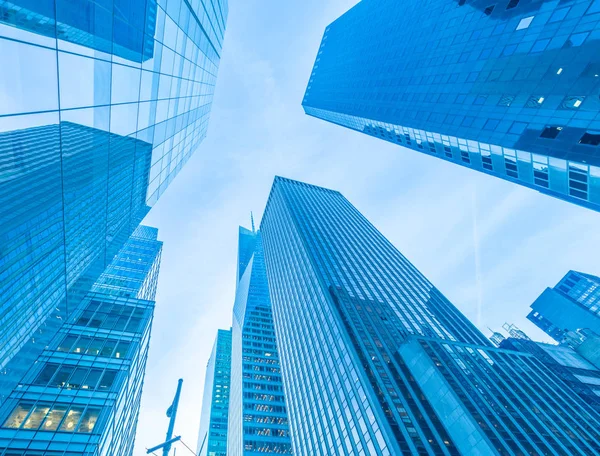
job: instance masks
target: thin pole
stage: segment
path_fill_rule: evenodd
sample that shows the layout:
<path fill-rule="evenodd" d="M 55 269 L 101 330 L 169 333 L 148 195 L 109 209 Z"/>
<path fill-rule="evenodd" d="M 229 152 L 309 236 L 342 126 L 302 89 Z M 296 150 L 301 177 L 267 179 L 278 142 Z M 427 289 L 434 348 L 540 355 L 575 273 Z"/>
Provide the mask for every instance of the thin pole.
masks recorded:
<path fill-rule="evenodd" d="M 166 442 L 170 441 L 172 438 L 175 422 L 177 411 L 183 379 L 179 379 L 177 389 L 174 400 L 171 406 L 168 411 L 168 415 L 170 419 L 169 425 L 166 437 Z M 171 448 L 171 442 L 163 447 L 163 456 L 168 456 Z"/>

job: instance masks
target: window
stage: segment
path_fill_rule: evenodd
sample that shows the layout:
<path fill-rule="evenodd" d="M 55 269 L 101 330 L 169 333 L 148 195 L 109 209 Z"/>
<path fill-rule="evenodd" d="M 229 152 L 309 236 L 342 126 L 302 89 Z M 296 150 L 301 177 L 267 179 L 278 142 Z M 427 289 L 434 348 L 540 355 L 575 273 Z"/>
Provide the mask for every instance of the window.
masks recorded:
<path fill-rule="evenodd" d="M 66 415 L 60 427 L 60 431 L 73 432 L 78 424 L 84 409 L 83 407 L 79 406 L 72 406 Z"/>
<path fill-rule="evenodd" d="M 562 127 L 558 126 L 546 126 L 542 132 L 540 136 L 542 138 L 551 139 L 555 139 L 562 130 Z"/>
<path fill-rule="evenodd" d="M 500 106 L 509 107 L 512 103 L 514 101 L 515 97 L 514 95 L 503 95 L 500 100 L 498 104 Z"/>
<path fill-rule="evenodd" d="M 66 386 L 69 379 L 74 370 L 73 366 L 62 365 L 55 376 L 49 386 L 61 387 Z"/>
<path fill-rule="evenodd" d="M 589 34 L 589 32 L 584 32 L 586 33 L 573 34 L 565 44 L 565 47 L 577 47 L 582 45 L 586 39 Z"/>
<path fill-rule="evenodd" d="M 67 385 L 68 388 L 80 389 L 89 371 L 89 368 L 77 367 L 71 377 Z"/>
<path fill-rule="evenodd" d="M 492 6 L 488 6 L 484 11 L 484 14 L 488 16 L 490 16 L 494 10 L 495 6 L 496 5 L 490 5 Z"/>
<path fill-rule="evenodd" d="M 483 130 L 493 130 L 499 125 L 500 121 L 496 119 L 488 119 L 483 128 L 485 129 Z"/>
<path fill-rule="evenodd" d="M 545 97 L 538 95 L 532 95 L 528 100 L 525 105 L 526 107 L 533 108 L 538 108 L 542 105 L 545 100 Z"/>
<path fill-rule="evenodd" d="M 85 412 L 82 418 L 77 432 L 82 433 L 91 433 L 93 430 L 99 416 L 101 409 L 97 408 L 93 408 L 89 407 Z"/>
<path fill-rule="evenodd" d="M 524 18 L 520 21 L 516 29 L 516 30 L 520 30 L 527 29 L 531 24 L 535 16 L 529 16 L 531 17 Z"/>
<path fill-rule="evenodd" d="M 106 357 L 110 357 L 113 355 L 114 349 L 117 344 L 116 340 L 109 339 L 108 341 L 107 339 L 100 353 L 100 356 Z"/>
<path fill-rule="evenodd" d="M 104 339 L 98 338 L 93 338 L 86 351 L 86 355 L 97 356 L 100 354 L 102 347 L 104 343 Z"/>
<path fill-rule="evenodd" d="M 584 96 L 568 96 L 563 99 L 563 100 L 560 107 L 562 109 L 568 109 L 575 110 L 579 108 L 585 98 Z"/>
<path fill-rule="evenodd" d="M 50 381 L 58 368 L 58 364 L 53 364 L 47 363 L 44 367 L 36 379 L 33 384 L 36 385 L 47 386 Z"/>
<path fill-rule="evenodd" d="M 596 146 L 600 145 L 600 132 L 586 132 L 581 138 L 579 142 L 579 144 L 589 145 Z"/>
<path fill-rule="evenodd" d="M 117 373 L 117 371 L 113 370 L 106 370 L 98 386 L 99 391 L 100 390 L 108 390 L 113 386 Z"/>
<path fill-rule="evenodd" d="M 42 426 L 42 430 L 51 431 L 56 431 L 68 408 L 68 406 L 64 405 L 57 405 L 59 404 L 53 406 L 51 411 L 47 415 L 45 420 Z"/>
<path fill-rule="evenodd" d="M 74 405 L 70 407 L 65 404 L 54 404 L 41 402 L 34 405 L 31 402 L 23 401 L 16 406 L 2 426 L 4 428 L 52 431 L 74 432 L 91 433 L 95 427 L 101 412 L 101 408 L 95 407 L 90 407 L 86 410 L 85 406 Z"/>
<path fill-rule="evenodd" d="M 37 430 L 40 426 L 46 415 L 50 409 L 50 406 L 45 404 L 39 404 L 35 406 L 35 407 L 28 417 L 23 426 L 23 429 L 30 429 Z"/>
<path fill-rule="evenodd" d="M 33 407 L 33 404 L 24 402 L 22 402 L 16 406 L 4 423 L 2 427 L 16 429 L 20 428 L 25 419 Z"/>
<path fill-rule="evenodd" d="M 599 13 L 600 11 L 600 0 L 595 0 L 589 8 L 586 13 L 586 14 L 590 14 Z"/>
<path fill-rule="evenodd" d="M 519 0 L 510 0 L 508 3 L 506 8 L 507 10 L 515 8 L 519 4 Z"/>
<path fill-rule="evenodd" d="M 71 348 L 76 341 L 77 340 L 77 336 L 71 335 L 67 335 L 59 345 L 57 348 L 57 351 L 64 352 L 68 352 L 72 349 Z"/>
<path fill-rule="evenodd" d="M 528 123 L 520 122 L 514 122 L 510 128 L 508 133 L 515 134 L 521 134 L 524 132 L 528 125 Z"/>
<path fill-rule="evenodd" d="M 88 389 L 92 390 L 96 389 L 96 387 L 101 376 L 103 371 L 100 369 L 91 369 L 90 373 L 87 377 L 85 382 L 83 383 L 81 388 L 84 389 Z"/>
<path fill-rule="evenodd" d="M 541 39 L 543 40 L 538 40 L 533 46 L 530 52 L 532 53 L 541 52 L 545 50 L 548 45 L 550 41 L 550 39 Z"/>
<path fill-rule="evenodd" d="M 72 353 L 84 354 L 92 341 L 92 338 L 85 336 L 81 336 L 77 342 L 76 342 L 72 348 Z"/>
<path fill-rule="evenodd" d="M 566 7 L 555 11 L 550 18 L 548 22 L 550 23 L 563 20 L 566 16 L 569 11 L 570 11 L 570 7 Z"/>

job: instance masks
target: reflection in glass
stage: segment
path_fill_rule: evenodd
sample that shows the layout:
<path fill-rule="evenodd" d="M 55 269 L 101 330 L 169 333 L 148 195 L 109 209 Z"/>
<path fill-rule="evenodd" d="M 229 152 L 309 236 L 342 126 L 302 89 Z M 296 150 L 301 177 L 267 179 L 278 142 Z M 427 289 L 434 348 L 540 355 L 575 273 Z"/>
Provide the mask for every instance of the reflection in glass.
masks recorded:
<path fill-rule="evenodd" d="M 3 427 L 12 428 L 16 429 L 20 428 L 25 419 L 31 410 L 34 404 L 26 403 L 19 403 L 15 408 L 9 416 L 4 422 Z"/>
<path fill-rule="evenodd" d="M 83 416 L 79 425 L 78 432 L 81 433 L 91 433 L 93 430 L 101 410 L 102 409 L 96 408 L 88 408 Z"/>
<path fill-rule="evenodd" d="M 84 407 L 77 406 L 73 406 L 69 411 L 66 416 L 60 427 L 60 431 L 72 432 L 75 430 L 76 426 L 80 419 L 83 411 Z"/>
<path fill-rule="evenodd" d="M 57 430 L 59 426 L 61 421 L 65 415 L 68 406 L 56 404 L 48 414 L 42 426 L 41 430 L 48 431 L 53 431 Z"/>
<path fill-rule="evenodd" d="M 47 386 L 54 374 L 58 368 L 57 364 L 48 363 L 44 367 L 36 379 L 33 384 L 43 386 Z"/>
<path fill-rule="evenodd" d="M 31 413 L 25 422 L 23 429 L 37 430 L 44 419 L 50 408 L 48 405 L 41 405 L 39 403 Z"/>

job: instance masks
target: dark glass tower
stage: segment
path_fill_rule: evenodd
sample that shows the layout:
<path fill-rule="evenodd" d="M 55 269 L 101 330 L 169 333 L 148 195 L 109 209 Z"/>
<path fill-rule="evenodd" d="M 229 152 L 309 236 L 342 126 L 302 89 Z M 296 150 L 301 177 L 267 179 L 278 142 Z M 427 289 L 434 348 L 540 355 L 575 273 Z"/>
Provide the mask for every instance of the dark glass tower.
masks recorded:
<path fill-rule="evenodd" d="M 149 344 L 162 243 L 157 240 L 157 229 L 139 226 L 68 319 L 55 328 L 51 327 L 53 321 L 63 319 L 60 312 L 52 313 L 49 320 L 8 364 L 8 372 L 24 373 L 15 388 L 7 393 L 5 382 L 3 392 L 5 399 L 0 407 L 0 455 L 87 456 L 111 455 L 130 456 L 133 450 Z M 43 349 L 37 359 L 32 359 L 29 345 L 41 345 Z"/>
<path fill-rule="evenodd" d="M 420 152 L 486 173 L 595 210 L 600 210 L 600 54 L 600 3 L 596 0 L 541 1 L 537 0 L 405 0 L 363 0 L 326 28 L 302 104 L 307 114 L 386 140 Z"/>
<path fill-rule="evenodd" d="M 262 241 L 260 233 L 240 227 L 238 250 L 238 265 L 236 297 L 233 311 L 230 400 L 229 411 L 227 456 L 257 456 L 266 453 L 291 454 L 291 447 L 285 397 L 284 396 L 277 341 L 275 334 L 271 304 L 264 260 Z"/>
<path fill-rule="evenodd" d="M 557 341 L 562 342 L 568 332 L 575 332 L 579 330 L 590 330 L 600 336 L 600 278 L 595 276 L 574 271 L 569 271 L 554 288 L 547 288 L 534 302 L 531 306 L 532 310 L 527 317 L 533 323 Z"/>
<path fill-rule="evenodd" d="M 600 416 L 539 361 L 529 354 L 495 348 L 421 273 L 338 192 L 278 177 L 274 182 L 261 225 L 269 285 L 282 368 L 294 454 L 300 455 L 501 454 L 597 454 L 600 449 Z"/>
<path fill-rule="evenodd" d="M 0 3 L 0 53 L 3 62 L 0 74 L 0 373 L 36 332 L 55 324 L 47 319 L 53 311 L 65 322 L 147 213 L 194 152 L 206 134 L 227 16 L 227 1 L 147 0 L 16 0 Z M 0 374 L 0 382 L 8 382 L 6 375 Z"/>
<path fill-rule="evenodd" d="M 202 413 L 196 455 L 201 456 L 226 456 L 227 450 L 229 398 L 231 369 L 231 330 L 219 330 L 207 367 L 202 407 Z"/>

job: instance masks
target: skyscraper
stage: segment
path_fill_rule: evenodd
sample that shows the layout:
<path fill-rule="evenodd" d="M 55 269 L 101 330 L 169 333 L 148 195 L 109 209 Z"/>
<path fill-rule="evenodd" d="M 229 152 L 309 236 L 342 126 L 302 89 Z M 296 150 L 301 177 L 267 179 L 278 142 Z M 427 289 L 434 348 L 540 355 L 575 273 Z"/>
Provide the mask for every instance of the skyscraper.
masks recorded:
<path fill-rule="evenodd" d="M 231 330 L 219 330 L 207 367 L 204 389 L 200 427 L 196 455 L 201 456 L 226 456 L 227 448 L 227 437 L 231 363 Z"/>
<path fill-rule="evenodd" d="M 304 110 L 308 114 L 408 148 L 513 182 L 594 210 L 600 210 L 600 126 L 598 89 L 600 85 L 600 3 L 596 0 L 575 0 L 564 2 L 525 0 L 433 0 L 427 1 L 363 0 L 326 28 L 303 100 Z"/>
<path fill-rule="evenodd" d="M 9 392 L 0 408 L 0 455 L 86 456 L 119 455 L 127 456 L 132 455 L 149 344 L 162 243 L 157 240 L 157 229 L 139 226 L 81 302 L 57 331 L 41 331 L 40 340 L 31 339 L 8 364 L 8 370 L 14 364 L 19 369 L 26 365 L 26 370 L 16 387 Z M 43 345 L 42 353 L 31 363 L 28 344 Z M 61 313 L 51 314 L 50 319 L 61 319 Z"/>
<path fill-rule="evenodd" d="M 574 332 L 581 329 L 588 329 L 600 336 L 600 278 L 595 276 L 574 271 L 569 271 L 554 288 L 547 288 L 534 302 L 531 306 L 532 310 L 526 317 L 556 341 L 561 342 L 569 331 Z"/>
<path fill-rule="evenodd" d="M 278 177 L 273 184 L 261 226 L 272 306 L 282 369 L 294 455 L 504 454 L 597 454 L 600 449 L 600 416 L 544 365 L 529 354 L 498 349 L 380 233 L 338 192 Z"/>
<path fill-rule="evenodd" d="M 251 456 L 266 453 L 287 454 L 291 452 L 291 446 L 285 397 L 284 396 L 277 341 L 274 330 L 273 317 L 264 260 L 264 254 L 260 232 L 239 227 L 237 286 L 233 314 L 230 397 L 228 431 L 227 456 Z"/>
<path fill-rule="evenodd" d="M 0 53 L 3 63 L 0 75 L 0 368 L 1 372 L 38 330 L 56 326 L 56 321 L 48 321 L 51 312 L 66 322 L 149 210 L 199 145 L 206 133 L 228 11 L 227 1 L 141 0 L 78 1 L 48 0 L 43 1 L 15 0 L 0 3 Z M 8 384 L 13 378 L 0 373 L 0 383 Z M 30 351 L 31 360 L 39 355 Z"/>

